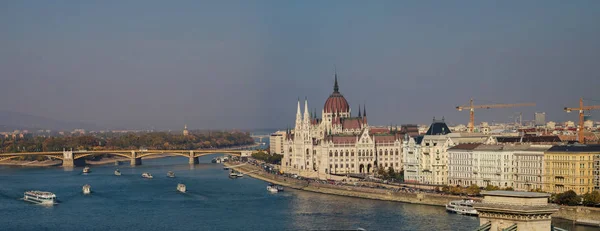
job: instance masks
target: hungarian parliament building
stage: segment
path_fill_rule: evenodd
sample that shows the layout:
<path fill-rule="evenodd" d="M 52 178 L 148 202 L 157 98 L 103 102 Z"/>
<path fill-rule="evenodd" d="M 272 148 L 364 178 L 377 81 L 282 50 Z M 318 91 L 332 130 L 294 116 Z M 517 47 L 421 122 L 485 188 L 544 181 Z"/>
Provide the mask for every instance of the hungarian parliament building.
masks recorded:
<path fill-rule="evenodd" d="M 302 112 L 300 100 L 298 101 L 295 125 L 293 131 L 287 129 L 283 143 L 284 156 L 282 160 L 282 171 L 297 173 L 303 176 L 325 179 L 329 174 L 337 175 L 361 173 L 372 173 L 378 168 L 393 168 L 399 170 L 403 169 L 403 161 L 401 156 L 402 144 L 401 134 L 391 129 L 373 128 L 369 127 L 366 109 L 363 104 L 362 113 L 359 105 L 357 116 L 352 116 L 352 111 L 347 101 L 340 92 L 336 73 L 333 91 L 325 103 L 319 119 L 315 111 L 310 113 L 307 100 L 304 103 L 304 108 Z"/>

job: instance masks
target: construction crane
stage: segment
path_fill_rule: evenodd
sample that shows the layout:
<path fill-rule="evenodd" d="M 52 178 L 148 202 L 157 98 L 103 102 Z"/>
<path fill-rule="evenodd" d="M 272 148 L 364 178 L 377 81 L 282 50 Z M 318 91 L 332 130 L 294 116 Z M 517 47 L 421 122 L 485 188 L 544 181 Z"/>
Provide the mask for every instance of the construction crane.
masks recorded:
<path fill-rule="evenodd" d="M 585 142 L 584 137 L 584 111 L 588 111 L 596 109 L 600 109 L 600 105 L 588 106 L 584 106 L 583 102 L 583 98 L 580 98 L 579 105 L 579 107 L 575 108 L 571 108 L 565 107 L 564 110 L 568 113 L 569 113 L 574 110 L 578 110 L 579 112 L 579 116 L 578 135 L 578 141 L 583 144 Z"/>
<path fill-rule="evenodd" d="M 475 105 L 473 104 L 473 100 L 471 97 L 469 105 L 459 106 L 455 107 L 458 111 L 462 111 L 464 109 L 469 109 L 470 111 L 470 119 L 468 127 L 469 134 L 470 133 L 474 132 L 474 109 L 481 109 L 502 108 L 518 107 L 523 106 L 535 106 L 535 103 L 531 103 L 509 104 L 497 104 L 479 105 Z"/>

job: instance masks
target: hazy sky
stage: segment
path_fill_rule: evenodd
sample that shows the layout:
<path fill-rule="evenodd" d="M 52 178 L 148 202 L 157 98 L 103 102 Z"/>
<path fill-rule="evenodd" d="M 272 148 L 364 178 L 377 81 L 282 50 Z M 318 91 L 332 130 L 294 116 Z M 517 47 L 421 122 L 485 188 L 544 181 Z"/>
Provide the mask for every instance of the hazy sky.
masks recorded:
<path fill-rule="evenodd" d="M 310 108 L 320 112 L 327 97 L 332 92 L 334 64 L 337 66 L 341 91 L 354 110 L 366 101 L 370 124 L 409 123 L 428 123 L 434 115 L 455 123 L 467 123 L 468 112 L 453 109 L 473 97 L 480 103 L 502 103 L 535 102 L 537 107 L 485 110 L 476 111 L 476 120 L 507 122 L 515 112 L 522 112 L 525 119 L 532 119 L 534 111 L 546 111 L 548 120 L 576 120 L 576 115 L 562 112 L 563 106 L 577 106 L 579 97 L 600 100 L 600 1 L 345 1 L 6 1 L 0 1 L 0 109 L 66 120 L 84 121 L 112 127 L 175 129 L 187 123 L 190 128 L 267 128 L 293 126 L 297 98 L 308 97 Z"/>

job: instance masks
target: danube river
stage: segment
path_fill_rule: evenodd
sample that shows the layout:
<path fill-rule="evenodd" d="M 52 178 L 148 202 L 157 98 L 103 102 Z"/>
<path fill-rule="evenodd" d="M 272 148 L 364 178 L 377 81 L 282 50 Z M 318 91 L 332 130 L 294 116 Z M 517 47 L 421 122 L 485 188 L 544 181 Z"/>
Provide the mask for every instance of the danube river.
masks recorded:
<path fill-rule="evenodd" d="M 69 171 L 59 167 L 45 168 L 28 168 L 0 167 L 0 217 L 2 221 L 2 230 L 320 230 L 343 229 L 390 230 L 474 230 L 479 224 L 478 218 L 445 213 L 442 207 L 409 204 L 334 196 L 289 189 L 276 195 L 266 192 L 266 183 L 249 177 L 231 180 L 220 164 L 209 164 L 211 156 L 201 157 L 201 164 L 190 167 L 187 158 L 173 157 L 143 161 L 143 165 L 134 167 L 109 165 L 92 167 L 92 172 L 87 175 L 81 174 L 82 168 L 75 168 Z M 60 201 L 58 205 L 47 207 L 30 204 L 21 200 L 24 191 L 33 189 L 54 192 Z M 83 195 L 80 188 L 85 184 L 91 184 L 92 195 Z M 179 183 L 186 184 L 188 193 L 178 193 L 175 186 Z M 143 172 L 153 173 L 154 179 L 141 178 Z M 123 176 L 113 176 L 114 168 L 119 168 Z M 166 178 L 167 171 L 175 172 L 176 178 Z"/>

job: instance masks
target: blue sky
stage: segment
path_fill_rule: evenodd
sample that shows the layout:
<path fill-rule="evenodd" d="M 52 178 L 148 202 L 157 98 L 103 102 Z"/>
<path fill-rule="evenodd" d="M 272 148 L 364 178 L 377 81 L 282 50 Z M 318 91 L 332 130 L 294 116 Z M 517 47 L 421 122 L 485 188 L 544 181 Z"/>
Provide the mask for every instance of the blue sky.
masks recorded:
<path fill-rule="evenodd" d="M 576 120 L 576 116 L 562 112 L 563 106 L 576 106 L 580 97 L 600 100 L 600 71 L 600 1 L 140 1 L 1 1 L 0 6 L 0 103 L 1 109 L 67 120 L 86 121 L 109 127 L 176 129 L 186 123 L 192 128 L 245 128 L 284 127 L 293 124 L 297 98 L 308 97 L 310 107 L 320 110 L 332 90 L 334 65 L 337 66 L 341 91 L 354 109 L 366 102 L 371 124 L 428 123 L 435 115 L 453 123 L 467 123 L 468 112 L 457 112 L 453 107 L 467 103 L 470 96 L 480 103 L 536 102 L 536 107 L 488 110 L 478 110 L 476 120 L 507 122 L 513 113 L 522 112 L 525 119 L 532 119 L 534 111 L 545 111 L 549 120 Z"/>

